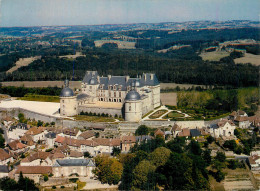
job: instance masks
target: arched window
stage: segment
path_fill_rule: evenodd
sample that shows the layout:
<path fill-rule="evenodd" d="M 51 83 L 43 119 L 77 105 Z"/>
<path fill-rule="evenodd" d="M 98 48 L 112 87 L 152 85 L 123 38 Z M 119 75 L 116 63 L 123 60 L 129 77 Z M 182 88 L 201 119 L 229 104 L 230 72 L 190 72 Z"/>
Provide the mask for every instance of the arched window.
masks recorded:
<path fill-rule="evenodd" d="M 131 104 L 129 107 L 129 111 L 131 111 Z"/>

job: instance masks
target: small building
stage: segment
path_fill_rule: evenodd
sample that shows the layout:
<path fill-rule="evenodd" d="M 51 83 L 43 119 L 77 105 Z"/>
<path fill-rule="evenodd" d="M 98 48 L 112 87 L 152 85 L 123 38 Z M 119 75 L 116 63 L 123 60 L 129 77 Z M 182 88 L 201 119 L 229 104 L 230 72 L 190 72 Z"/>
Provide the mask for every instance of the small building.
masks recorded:
<path fill-rule="evenodd" d="M 45 135 L 47 132 L 44 127 L 33 127 L 29 129 L 26 133 L 26 134 L 31 136 L 34 142 L 43 141 L 45 141 Z"/>
<path fill-rule="evenodd" d="M 13 141 L 7 144 L 8 148 L 12 151 L 16 153 L 21 153 L 25 151 L 26 145 L 22 144 L 19 140 L 14 140 L 16 141 Z"/>
<path fill-rule="evenodd" d="M 56 137 L 56 133 L 52 132 L 50 132 L 45 135 L 45 136 L 47 148 L 50 148 L 54 147 Z"/>
<path fill-rule="evenodd" d="M 234 123 L 230 120 L 224 119 L 220 121 L 216 124 L 211 125 L 209 128 L 208 128 L 211 135 L 212 136 L 216 138 L 218 138 L 220 136 L 227 137 L 232 136 L 234 135 L 234 131 L 236 127 Z"/>
<path fill-rule="evenodd" d="M 121 140 L 121 151 L 124 152 L 129 152 L 130 149 L 135 145 L 136 141 L 136 140 L 135 136 L 123 136 Z"/>
<path fill-rule="evenodd" d="M 156 129 L 154 133 L 154 137 L 160 136 L 159 137 L 165 138 L 165 133 L 160 129 Z"/>
<path fill-rule="evenodd" d="M 239 116 L 234 119 L 234 123 L 240 128 L 246 128 L 250 127 L 250 122 L 248 117 L 246 116 Z"/>
<path fill-rule="evenodd" d="M 199 130 L 195 129 L 190 129 L 191 138 L 192 137 L 197 137 L 201 136 L 201 134 Z"/>
<path fill-rule="evenodd" d="M 13 162 L 13 157 L 6 152 L 5 150 L 0 148 L 0 165 L 6 165 L 11 162 Z"/>
<path fill-rule="evenodd" d="M 20 165 L 23 166 L 52 166 L 52 162 L 50 158 L 51 153 L 47 152 L 36 152 L 21 160 Z"/>
<path fill-rule="evenodd" d="M 18 125 L 14 125 L 8 128 L 7 133 L 8 140 L 11 141 L 17 140 L 21 138 L 29 129 L 29 126 L 27 124 L 21 123 L 16 124 Z"/>
<path fill-rule="evenodd" d="M 191 136 L 190 129 L 186 128 L 185 128 L 181 129 L 181 131 L 175 136 L 180 137 L 186 137 L 187 138 Z"/>
<path fill-rule="evenodd" d="M 86 131 L 82 133 L 81 133 L 78 138 L 78 139 L 83 140 L 89 140 L 95 137 L 95 133 L 92 131 Z"/>
<path fill-rule="evenodd" d="M 259 170 L 260 170 L 260 156 L 256 155 L 251 155 L 253 156 L 248 157 L 248 162 L 250 167 L 252 171 Z"/>
<path fill-rule="evenodd" d="M 52 172 L 52 167 L 50 166 L 18 166 L 17 170 L 15 172 L 15 180 L 17 181 L 19 180 L 20 172 L 22 172 L 23 176 L 26 177 L 27 177 L 35 181 L 35 183 L 39 183 L 41 176 L 43 176 L 45 174 L 51 174 Z"/>
<path fill-rule="evenodd" d="M 174 138 L 176 138 L 177 135 L 181 132 L 181 128 L 175 123 L 172 128 L 171 130 Z"/>
<path fill-rule="evenodd" d="M 56 160 L 55 164 L 53 166 L 53 173 L 54 177 L 67 177 L 75 175 L 77 176 L 77 175 L 81 177 L 92 177 L 93 175 L 92 171 L 95 167 L 95 165 L 92 159 L 65 159 L 63 160 Z"/>

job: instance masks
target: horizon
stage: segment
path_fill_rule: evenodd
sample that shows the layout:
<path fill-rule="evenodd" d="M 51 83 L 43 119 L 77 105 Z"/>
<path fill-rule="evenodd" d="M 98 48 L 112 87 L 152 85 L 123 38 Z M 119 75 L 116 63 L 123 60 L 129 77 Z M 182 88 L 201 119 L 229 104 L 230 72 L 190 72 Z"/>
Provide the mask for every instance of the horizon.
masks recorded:
<path fill-rule="evenodd" d="M 247 2 L 240 0 L 187 0 L 184 2 L 180 0 L 73 0 L 15 0 L 0 0 L 0 27 L 27 27 L 50 26 L 82 26 L 105 25 L 135 24 L 148 23 L 186 22 L 199 21 L 221 21 L 242 20 L 259 21 L 259 14 L 260 2 L 257 0 L 251 0 Z"/>

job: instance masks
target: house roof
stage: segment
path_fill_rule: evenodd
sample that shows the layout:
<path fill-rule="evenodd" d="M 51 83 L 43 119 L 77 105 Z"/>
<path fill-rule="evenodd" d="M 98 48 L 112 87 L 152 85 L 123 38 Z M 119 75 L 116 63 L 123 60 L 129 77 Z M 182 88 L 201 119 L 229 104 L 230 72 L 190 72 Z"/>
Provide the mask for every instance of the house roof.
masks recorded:
<path fill-rule="evenodd" d="M 220 127 L 224 127 L 226 123 L 228 123 L 232 126 L 236 126 L 235 125 L 231 120 L 223 119 L 217 123 L 217 126 Z"/>
<path fill-rule="evenodd" d="M 98 145 L 105 146 L 120 146 L 121 142 L 120 139 L 113 139 L 99 138 L 93 138 L 92 140 L 98 144 Z"/>
<path fill-rule="evenodd" d="M 63 160 L 56 160 L 56 161 L 53 167 L 68 166 L 80 166 L 95 167 L 94 162 L 90 159 L 65 159 Z"/>
<path fill-rule="evenodd" d="M 234 111 L 229 115 L 234 117 L 237 116 L 237 112 L 235 111 Z"/>
<path fill-rule="evenodd" d="M 5 150 L 0 148 L 0 161 L 3 161 L 7 159 L 11 158 L 11 157 Z"/>
<path fill-rule="evenodd" d="M 43 132 L 44 132 L 45 128 L 43 127 L 33 127 L 29 129 L 26 133 L 26 134 L 33 135 L 37 135 Z"/>
<path fill-rule="evenodd" d="M 136 142 L 144 141 L 149 140 L 153 139 L 152 138 L 151 136 L 147 135 L 143 135 L 139 136 L 135 136 L 136 140 Z"/>
<path fill-rule="evenodd" d="M 234 121 L 241 122 L 245 121 L 249 121 L 249 118 L 246 116 L 237 116 L 234 120 Z"/>
<path fill-rule="evenodd" d="M 123 136 L 121 140 L 122 140 L 122 143 L 127 144 L 131 143 L 135 143 L 136 141 L 136 140 L 135 136 Z"/>
<path fill-rule="evenodd" d="M 85 139 L 88 139 L 95 136 L 95 133 L 92 131 L 86 131 L 84 132 L 78 136 L 81 137 Z"/>
<path fill-rule="evenodd" d="M 156 129 L 154 133 L 155 136 L 160 135 L 164 136 L 166 134 L 160 129 Z"/>
<path fill-rule="evenodd" d="M 21 172 L 24 174 L 48 174 L 52 173 L 52 167 L 50 166 L 18 166 L 17 171 L 16 169 L 15 174 L 19 174 Z"/>
<path fill-rule="evenodd" d="M 0 173 L 9 173 L 9 170 L 7 165 L 0 165 Z"/>
<path fill-rule="evenodd" d="M 73 157 L 78 158 L 83 156 L 83 153 L 81 152 L 75 151 L 71 151 L 70 153 L 70 157 Z"/>
<path fill-rule="evenodd" d="M 66 142 L 65 141 L 65 137 L 59 136 L 57 136 L 55 142 L 62 143 Z"/>
<path fill-rule="evenodd" d="M 180 137 L 186 137 L 192 135 L 190 133 L 190 129 L 186 128 L 183 128 L 179 134 L 177 135 Z"/>
<path fill-rule="evenodd" d="M 78 134 L 79 130 L 78 129 L 68 128 L 69 129 L 65 129 L 64 128 L 63 133 L 70 136 L 76 136 Z"/>
<path fill-rule="evenodd" d="M 190 129 L 190 133 L 192 137 L 202 136 L 201 135 L 201 134 L 199 130 L 195 129 Z"/>
<path fill-rule="evenodd" d="M 48 152 L 39 152 L 41 151 L 34 153 L 25 158 L 20 162 L 22 162 L 26 163 L 31 162 L 35 160 L 40 159 L 44 160 L 52 154 Z"/>
<path fill-rule="evenodd" d="M 8 144 L 8 145 L 13 151 L 24 148 L 27 146 L 23 144 L 18 140 L 14 140 L 16 141 L 13 141 L 9 143 Z"/>
<path fill-rule="evenodd" d="M 52 132 L 50 132 L 46 134 L 45 137 L 48 138 L 52 139 L 56 138 L 56 133 Z"/>

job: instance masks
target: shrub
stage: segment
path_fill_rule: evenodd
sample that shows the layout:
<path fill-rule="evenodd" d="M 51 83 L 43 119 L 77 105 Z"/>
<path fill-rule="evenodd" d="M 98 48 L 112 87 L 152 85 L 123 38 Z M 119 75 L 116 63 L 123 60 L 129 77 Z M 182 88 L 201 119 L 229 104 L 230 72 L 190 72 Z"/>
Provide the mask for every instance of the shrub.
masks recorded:
<path fill-rule="evenodd" d="M 56 186 L 52 186 L 52 189 L 56 189 Z"/>
<path fill-rule="evenodd" d="M 59 187 L 62 189 L 63 189 L 66 187 L 64 186 Z"/>
<path fill-rule="evenodd" d="M 49 180 L 48 175 L 44 175 L 44 180 L 45 182 Z"/>
<path fill-rule="evenodd" d="M 75 183 L 77 182 L 78 178 L 70 178 L 69 181 Z"/>

